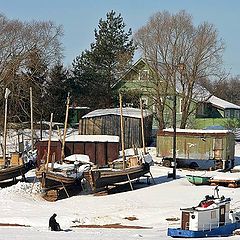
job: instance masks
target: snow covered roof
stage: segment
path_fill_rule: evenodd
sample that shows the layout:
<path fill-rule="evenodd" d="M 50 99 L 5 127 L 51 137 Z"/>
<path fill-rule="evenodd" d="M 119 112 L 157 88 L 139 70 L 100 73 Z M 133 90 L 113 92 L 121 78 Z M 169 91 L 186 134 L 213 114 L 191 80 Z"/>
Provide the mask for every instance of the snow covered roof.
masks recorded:
<path fill-rule="evenodd" d="M 214 133 L 229 133 L 233 131 L 230 130 L 213 130 L 209 129 L 211 130 L 207 129 L 208 130 L 204 129 L 205 130 L 201 129 L 181 129 L 177 128 L 176 131 L 176 132 L 181 133 L 197 133 L 201 134 Z M 162 130 L 165 132 L 173 132 L 173 128 L 167 128 Z"/>
<path fill-rule="evenodd" d="M 240 106 L 229 102 L 224 100 L 212 95 L 206 102 L 210 103 L 214 106 L 220 108 L 224 110 L 225 109 L 239 109 L 240 111 Z"/>
<path fill-rule="evenodd" d="M 72 135 L 68 137 L 66 137 L 66 142 L 119 142 L 119 136 L 107 135 Z"/>
<path fill-rule="evenodd" d="M 82 118 L 87 118 L 103 116 L 110 115 L 119 115 L 120 117 L 120 108 L 112 108 L 110 109 L 98 109 L 91 112 L 83 116 Z M 125 117 L 140 118 L 141 118 L 141 109 L 127 107 L 122 109 L 124 118 Z M 150 111 L 144 110 L 143 112 L 143 116 L 145 117 L 151 115 Z"/>

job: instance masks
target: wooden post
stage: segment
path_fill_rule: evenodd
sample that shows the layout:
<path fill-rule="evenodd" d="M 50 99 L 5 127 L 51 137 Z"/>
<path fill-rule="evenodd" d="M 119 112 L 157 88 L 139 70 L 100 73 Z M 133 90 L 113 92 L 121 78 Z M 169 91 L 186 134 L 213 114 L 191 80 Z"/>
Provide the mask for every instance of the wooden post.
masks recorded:
<path fill-rule="evenodd" d="M 48 172 L 48 166 L 50 155 L 51 140 L 52 128 L 53 114 L 54 113 L 51 113 L 50 122 L 49 133 L 48 148 L 47 154 L 46 167 L 46 172 Z"/>
<path fill-rule="evenodd" d="M 4 129 L 3 144 L 3 160 L 5 167 L 7 166 L 6 153 L 6 146 L 7 138 L 6 140 L 7 136 L 7 119 L 8 103 L 8 97 L 11 91 L 7 88 L 6 87 L 5 94 L 5 110 L 4 125 Z"/>
<path fill-rule="evenodd" d="M 67 128 L 68 116 L 69 109 L 70 97 L 70 93 L 68 93 L 66 108 L 65 123 L 64 128 L 64 132 L 62 142 L 61 157 L 61 164 L 62 162 L 65 157 L 64 148 L 65 150 L 65 141 Z"/>
<path fill-rule="evenodd" d="M 32 152 L 34 148 L 33 145 L 34 147 L 33 132 L 33 108 L 32 93 L 32 87 L 30 87 L 30 103 L 31 117 L 31 148 Z"/>
<path fill-rule="evenodd" d="M 120 108 L 120 116 L 121 132 L 121 137 L 122 153 L 123 165 L 123 169 L 125 169 L 126 168 L 125 163 L 125 156 L 124 141 L 124 124 L 123 119 L 122 104 L 122 96 L 123 95 L 119 94 Z"/>
<path fill-rule="evenodd" d="M 140 99 L 140 103 L 141 115 L 141 124 L 142 138 L 143 152 L 144 156 L 146 153 L 145 142 L 144 127 L 144 121 L 143 112 L 142 99 Z"/>

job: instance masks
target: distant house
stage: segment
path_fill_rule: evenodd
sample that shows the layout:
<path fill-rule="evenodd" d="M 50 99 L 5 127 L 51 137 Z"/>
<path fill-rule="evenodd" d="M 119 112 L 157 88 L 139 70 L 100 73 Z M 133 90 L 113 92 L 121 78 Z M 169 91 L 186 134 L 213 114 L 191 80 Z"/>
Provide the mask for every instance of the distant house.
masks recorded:
<path fill-rule="evenodd" d="M 82 135 L 86 134 L 89 135 L 113 135 L 121 137 L 120 118 L 120 108 L 113 108 L 111 109 L 98 109 L 91 112 L 83 116 L 79 123 L 79 134 Z M 141 119 L 141 110 L 134 108 L 127 107 L 123 108 L 124 128 L 124 136 L 125 148 L 132 148 L 134 144 L 137 147 L 142 147 L 142 142 Z M 145 141 L 147 145 L 149 144 L 151 139 L 152 121 L 152 113 L 144 109 L 143 113 L 144 123 Z"/>
<path fill-rule="evenodd" d="M 224 122 L 221 120 L 228 118 L 236 118 L 240 119 L 240 106 L 234 104 L 221 99 L 214 96 L 208 91 L 203 87 L 199 85 L 195 85 L 194 92 L 194 97 L 192 100 L 192 105 L 193 109 L 196 109 L 192 114 L 190 121 L 190 127 L 199 128 L 208 126 L 208 124 L 220 123 Z M 132 67 L 128 69 L 124 75 L 119 80 L 114 86 L 115 89 L 128 93 L 133 91 L 141 93 L 142 99 L 148 110 L 155 114 L 155 107 L 152 101 L 149 97 L 149 89 L 151 89 L 151 86 L 148 80 L 156 75 L 151 67 L 145 59 L 140 58 Z M 181 88 L 177 84 L 176 89 L 179 94 L 177 94 L 177 105 L 176 109 L 177 119 L 177 123 L 178 125 L 182 113 L 181 108 Z M 165 116 L 169 116 L 170 121 L 166 121 L 167 128 L 171 126 L 171 118 L 172 114 L 170 109 L 166 108 Z M 204 125 L 200 124 L 201 119 L 213 119 L 213 121 L 204 121 Z M 158 128 L 157 123 L 153 118 L 153 128 Z M 134 106 L 134 102 L 130 101 L 125 103 L 129 106 Z M 171 95 L 169 95 L 169 105 L 174 104 L 171 101 Z M 166 95 L 170 93 L 162 93 Z"/>
<path fill-rule="evenodd" d="M 235 118 L 240 119 L 240 106 L 237 105 L 224 100 L 212 95 L 212 96 L 207 99 L 206 101 L 198 103 L 197 114 L 196 112 L 197 117 L 201 117 L 220 118 Z"/>

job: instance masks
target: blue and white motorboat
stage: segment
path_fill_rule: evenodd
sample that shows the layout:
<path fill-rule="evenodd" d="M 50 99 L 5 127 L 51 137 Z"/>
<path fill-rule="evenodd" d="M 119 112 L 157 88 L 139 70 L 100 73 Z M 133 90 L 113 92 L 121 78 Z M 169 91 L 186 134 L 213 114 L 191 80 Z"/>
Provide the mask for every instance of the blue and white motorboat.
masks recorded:
<path fill-rule="evenodd" d="M 231 199 L 223 196 L 219 197 L 218 188 L 215 188 L 215 194 L 211 196 L 207 195 L 199 204 L 198 206 L 189 208 L 180 209 L 182 213 L 181 218 L 181 228 L 168 228 L 167 235 L 172 237 L 179 238 L 195 238 L 229 236 L 233 234 L 234 230 L 240 228 L 240 213 L 234 211 L 230 209 L 230 205 Z"/>

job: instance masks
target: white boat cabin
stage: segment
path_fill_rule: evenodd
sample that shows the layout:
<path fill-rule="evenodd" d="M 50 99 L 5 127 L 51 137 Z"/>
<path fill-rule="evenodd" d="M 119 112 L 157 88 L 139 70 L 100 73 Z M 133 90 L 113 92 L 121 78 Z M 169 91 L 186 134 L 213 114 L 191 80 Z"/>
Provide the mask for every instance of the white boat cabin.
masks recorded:
<path fill-rule="evenodd" d="M 225 196 L 220 197 L 216 197 L 207 195 L 204 200 L 201 201 L 198 206 L 189 208 L 181 209 L 182 213 L 181 225 L 181 229 L 188 230 L 197 231 L 206 230 L 210 230 L 229 223 L 235 222 L 235 220 L 232 211 L 230 211 L 230 203 L 231 199 L 223 197 Z"/>

